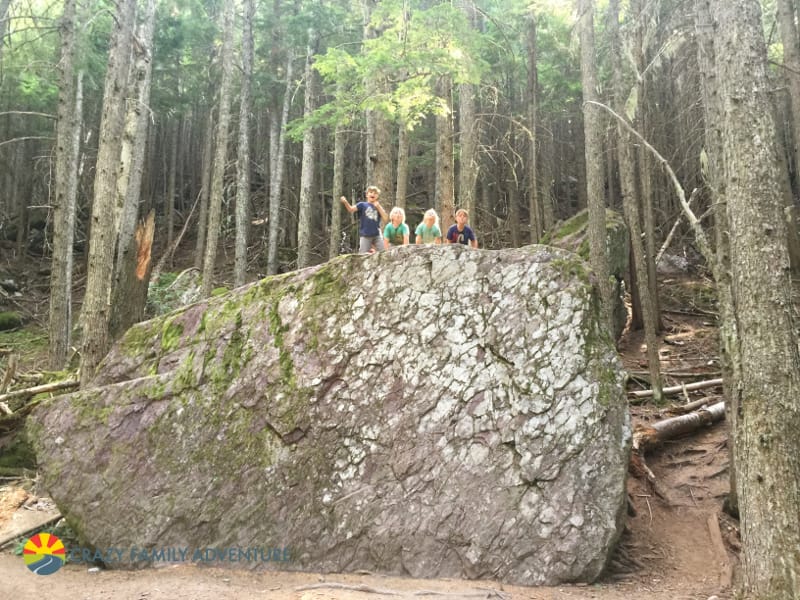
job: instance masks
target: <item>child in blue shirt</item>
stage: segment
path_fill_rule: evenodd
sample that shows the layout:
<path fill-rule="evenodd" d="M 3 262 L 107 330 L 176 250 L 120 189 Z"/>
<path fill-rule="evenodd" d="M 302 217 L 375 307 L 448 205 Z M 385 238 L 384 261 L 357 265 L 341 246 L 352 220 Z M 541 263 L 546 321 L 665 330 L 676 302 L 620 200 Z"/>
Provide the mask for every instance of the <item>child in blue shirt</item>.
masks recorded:
<path fill-rule="evenodd" d="M 370 253 L 383 250 L 381 235 L 381 221 L 388 221 L 387 214 L 379 202 L 380 189 L 375 186 L 369 186 L 366 191 L 367 202 L 359 202 L 355 205 L 351 205 L 343 195 L 340 200 L 350 214 L 358 211 L 360 244 L 359 253 Z"/>
<path fill-rule="evenodd" d="M 456 223 L 449 228 L 447 235 L 448 243 L 459 243 L 474 248 L 478 247 L 476 236 L 467 223 L 469 216 L 467 211 L 464 208 L 457 210 L 455 215 L 456 219 Z"/>

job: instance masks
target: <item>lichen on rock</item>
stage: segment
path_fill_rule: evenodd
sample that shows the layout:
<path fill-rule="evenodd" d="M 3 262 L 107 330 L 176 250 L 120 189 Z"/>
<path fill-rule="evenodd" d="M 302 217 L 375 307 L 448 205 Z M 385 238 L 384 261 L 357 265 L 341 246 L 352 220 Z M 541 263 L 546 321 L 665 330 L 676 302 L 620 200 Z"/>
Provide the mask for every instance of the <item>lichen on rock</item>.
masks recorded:
<path fill-rule="evenodd" d="M 403 247 L 370 256 L 344 256 L 318 267 L 266 279 L 133 327 L 110 352 L 91 388 L 61 397 L 35 412 L 33 428 L 44 485 L 86 541 L 98 547 L 291 546 L 293 561 L 280 567 L 321 571 L 365 570 L 425 577 L 488 577 L 524 585 L 594 580 L 605 566 L 620 530 L 630 432 L 620 367 L 611 338 L 602 330 L 596 292 L 580 259 L 565 250 L 541 246 L 493 252 L 449 247 Z"/>

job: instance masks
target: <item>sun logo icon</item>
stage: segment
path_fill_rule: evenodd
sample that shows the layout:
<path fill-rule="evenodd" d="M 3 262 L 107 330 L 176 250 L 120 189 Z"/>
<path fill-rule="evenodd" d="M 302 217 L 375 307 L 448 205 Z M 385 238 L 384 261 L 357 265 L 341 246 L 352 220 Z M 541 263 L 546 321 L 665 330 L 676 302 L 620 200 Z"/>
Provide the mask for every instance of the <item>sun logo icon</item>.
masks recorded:
<path fill-rule="evenodd" d="M 29 570 L 38 575 L 48 575 L 57 572 L 65 562 L 66 549 L 63 543 L 57 536 L 47 533 L 40 533 L 31 537 L 25 544 L 23 550 L 23 558 L 25 563 Z"/>

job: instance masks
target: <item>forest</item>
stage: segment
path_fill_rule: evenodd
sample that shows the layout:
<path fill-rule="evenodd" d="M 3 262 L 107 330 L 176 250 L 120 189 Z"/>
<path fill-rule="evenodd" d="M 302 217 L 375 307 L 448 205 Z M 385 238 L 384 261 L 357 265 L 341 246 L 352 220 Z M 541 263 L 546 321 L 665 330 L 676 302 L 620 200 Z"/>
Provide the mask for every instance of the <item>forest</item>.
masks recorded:
<path fill-rule="evenodd" d="M 270 275 L 314 265 L 358 249 L 357 223 L 338 200 L 361 201 L 368 184 L 380 188 L 383 207 L 403 207 L 412 230 L 433 207 L 448 228 L 458 208 L 466 208 L 482 249 L 500 249 L 540 243 L 558 222 L 588 208 L 591 261 L 605 299 L 610 295 L 603 237 L 606 208 L 623 213 L 631 233 L 633 326 L 646 331 L 654 398 L 661 397 L 656 336 L 662 328 L 655 258 L 662 252 L 684 255 L 712 275 L 720 298 L 720 341 L 744 543 L 743 597 L 797 598 L 800 483 L 800 359 L 791 278 L 800 266 L 795 210 L 800 192 L 800 49 L 796 0 L 250 0 L 0 0 L 0 247 L 3 263 L 15 264 L 33 255 L 49 260 L 49 368 L 63 369 L 78 346 L 82 379 L 87 382 L 115 338 L 144 316 L 148 287 L 171 272 L 176 252 L 193 254 L 203 296 Z M 769 510 L 757 499 L 767 493 Z"/>

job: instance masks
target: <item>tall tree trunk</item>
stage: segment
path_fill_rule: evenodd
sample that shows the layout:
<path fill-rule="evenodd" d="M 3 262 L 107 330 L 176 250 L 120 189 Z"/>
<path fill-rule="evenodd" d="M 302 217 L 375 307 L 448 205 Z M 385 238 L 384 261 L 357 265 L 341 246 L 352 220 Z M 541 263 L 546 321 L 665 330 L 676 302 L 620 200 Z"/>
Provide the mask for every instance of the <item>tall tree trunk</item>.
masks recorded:
<path fill-rule="evenodd" d="M 650 153 L 640 145 L 638 160 L 639 168 L 640 197 L 642 201 L 642 218 L 645 236 L 648 284 L 653 305 L 653 314 L 656 330 L 660 332 L 663 328 L 660 305 L 655 257 L 657 250 L 657 239 L 655 231 L 654 205 L 655 187 L 653 182 L 655 163 Z M 634 47 L 637 72 L 637 104 L 640 109 L 635 123 L 644 136 L 649 136 L 649 116 L 646 109 L 647 105 L 648 86 L 645 72 L 647 65 L 646 50 L 644 46 L 645 29 L 653 17 L 648 13 L 654 8 L 642 0 L 631 1 L 630 11 L 636 22 Z"/>
<path fill-rule="evenodd" d="M 391 134 L 391 123 L 381 111 L 376 109 L 366 110 L 367 132 L 367 183 L 378 187 L 381 191 L 380 203 L 387 208 L 394 206 L 393 192 L 393 168 Z M 371 25 L 372 12 L 377 4 L 378 0 L 362 0 L 365 20 L 364 39 L 374 39 L 380 34 L 380 30 Z M 366 82 L 367 90 L 369 95 L 388 91 L 388 82 L 380 79 L 372 79 Z"/>
<path fill-rule="evenodd" d="M 252 24 L 255 12 L 254 0 L 245 0 L 245 9 L 242 38 L 242 82 L 239 119 L 239 133 L 237 159 L 237 188 L 235 213 L 236 217 L 236 233 L 234 284 L 237 288 L 246 282 L 247 259 L 247 248 L 249 233 L 250 175 L 250 139 L 249 135 L 251 104 L 251 85 L 254 57 Z"/>
<path fill-rule="evenodd" d="M 800 438 L 800 357 L 798 353 L 797 316 L 793 306 L 787 236 L 783 213 L 776 132 L 770 105 L 766 50 L 763 38 L 760 9 L 756 0 L 713 0 L 710 13 L 716 16 L 715 53 L 723 114 L 722 136 L 734 308 L 738 334 L 738 370 L 742 377 L 737 383 L 738 417 L 734 434 L 734 448 L 743 545 L 740 594 L 747 598 L 792 599 L 800 597 Z"/>
<path fill-rule="evenodd" d="M 108 67 L 106 73 L 94 186 L 94 198 L 92 208 L 86 288 L 80 321 L 82 326 L 81 383 L 83 387 L 94 378 L 96 368 L 108 350 L 111 286 L 114 267 L 114 251 L 118 240 L 115 225 L 115 202 L 118 178 L 121 168 L 128 169 L 130 165 L 120 165 L 121 140 L 125 125 L 125 103 L 136 9 L 136 0 L 124 0 L 119 3 L 109 49 Z"/>
<path fill-rule="evenodd" d="M 167 177 L 167 190 L 164 201 L 167 220 L 167 247 L 171 247 L 174 237 L 176 206 L 175 208 L 176 190 L 177 169 L 178 147 L 180 121 L 175 121 L 168 124 L 171 129 L 169 143 L 169 163 Z"/>
<path fill-rule="evenodd" d="M 476 208 L 477 182 L 479 171 L 478 151 L 479 129 L 479 121 L 476 116 L 476 85 L 469 83 L 459 84 L 459 120 L 460 142 L 459 179 L 459 205 L 469 212 L 471 219 L 476 219 Z"/>
<path fill-rule="evenodd" d="M 695 0 L 695 25 L 699 66 L 702 86 L 707 164 L 704 175 L 710 205 L 714 208 L 715 262 L 711 265 L 719 296 L 720 350 L 720 361 L 723 378 L 723 390 L 726 401 L 726 421 L 732 439 L 738 417 L 738 400 L 735 392 L 741 375 L 733 369 L 741 363 L 736 357 L 737 347 L 737 332 L 733 301 L 729 249 L 728 224 L 725 199 L 725 185 L 722 142 L 722 118 L 718 82 L 715 70 L 714 30 L 710 10 L 710 0 Z M 735 455 L 731 452 L 729 473 L 730 479 L 730 490 L 727 504 L 729 512 L 738 514 L 738 502 L 736 492 L 736 474 Z"/>
<path fill-rule="evenodd" d="M 543 231 L 549 231 L 555 222 L 553 187 L 555 178 L 554 173 L 555 145 L 554 134 L 552 130 L 545 134 L 542 139 L 542 143 L 543 147 L 540 153 L 542 165 L 540 181 L 541 181 L 539 195 L 542 207 L 543 223 Z"/>
<path fill-rule="evenodd" d="M 0 0 L 0 40 L 4 39 L 7 27 L 8 19 L 8 9 L 12 0 Z M 0 65 L 2 62 L 2 56 L 4 43 L 0 43 Z M 2 82 L 2 72 L 0 72 L 0 82 Z"/>
<path fill-rule="evenodd" d="M 800 44 L 796 23 L 797 13 L 795 0 L 777 0 L 778 25 L 783 47 L 783 59 L 785 68 L 784 72 L 788 82 L 793 137 L 792 154 L 793 162 L 794 184 L 793 188 L 797 194 L 800 184 L 800 139 Z"/>
<path fill-rule="evenodd" d="M 636 182 L 637 177 L 635 151 L 636 144 L 625 128 L 618 124 L 617 128 L 619 143 L 617 144 L 620 176 L 620 182 L 625 218 L 629 229 L 634 261 L 635 278 L 644 315 L 645 337 L 653 398 L 656 404 L 663 402 L 659 353 L 659 343 L 652 313 L 653 305 L 647 281 L 647 270 L 644 246 L 642 239 L 639 205 Z M 608 32 L 611 37 L 616 110 L 620 115 L 624 114 L 624 103 L 628 95 L 623 82 L 622 70 L 624 62 L 619 27 L 619 0 L 609 0 Z"/>
<path fill-rule="evenodd" d="M 286 86 L 284 94 L 280 123 L 273 119 L 270 138 L 270 170 L 271 174 L 270 191 L 268 241 L 267 272 L 271 275 L 278 273 L 278 249 L 280 233 L 282 186 L 286 168 L 285 161 L 285 132 L 292 96 L 293 56 L 290 50 L 287 60 L 286 75 Z"/>
<path fill-rule="evenodd" d="M 201 297 L 206 298 L 210 296 L 214 285 L 214 276 L 220 231 L 225 173 L 230 120 L 233 54 L 234 2 L 225 2 L 223 11 L 222 75 L 220 89 L 218 119 L 215 141 L 215 152 L 210 196 L 207 241 L 203 265 L 201 291 Z"/>
<path fill-rule="evenodd" d="M 453 126 L 452 103 L 452 80 L 447 76 L 442 76 L 439 83 L 439 94 L 446 106 L 444 114 L 437 114 L 436 119 L 436 177 L 435 202 L 440 214 L 440 219 L 443 226 L 442 231 L 446 233 L 447 229 L 455 223 L 454 186 Z"/>
<path fill-rule="evenodd" d="M 116 207 L 118 238 L 114 273 L 109 331 L 113 340 L 133 324 L 143 319 L 147 296 L 149 267 L 142 270 L 138 260 L 143 256 L 134 235 L 140 202 L 142 178 L 147 140 L 152 64 L 152 44 L 155 25 L 156 0 L 148 0 L 145 6 L 145 13 L 137 33 L 138 42 L 134 48 L 134 59 L 130 77 L 133 101 L 128 104 L 120 158 L 121 165 L 128 165 L 128 169 L 123 169 L 117 180 L 117 192 Z M 142 278 L 137 277 L 137 273 L 143 274 Z"/>
<path fill-rule="evenodd" d="M 541 207 L 539 199 L 537 157 L 537 111 L 538 93 L 536 19 L 532 6 L 527 16 L 527 36 L 526 40 L 528 56 L 527 98 L 528 127 L 530 132 L 528 164 L 528 189 L 530 222 L 530 243 L 538 243 L 543 232 Z"/>
<path fill-rule="evenodd" d="M 203 149 L 201 162 L 202 166 L 201 177 L 200 202 L 198 217 L 198 224 L 195 254 L 194 267 L 202 270 L 205 253 L 208 227 L 209 202 L 211 191 L 211 178 L 213 169 L 214 153 L 214 123 L 213 109 L 209 108 L 207 116 Z"/>
<path fill-rule="evenodd" d="M 606 229 L 602 149 L 602 122 L 599 110 L 586 102 L 598 100 L 594 36 L 594 0 L 579 0 L 580 36 L 582 85 L 584 104 L 584 122 L 586 182 L 589 218 L 588 222 L 590 261 L 598 279 L 607 331 L 612 332 L 612 320 L 613 303 L 606 246 Z"/>
<path fill-rule="evenodd" d="M 71 342 L 72 314 L 71 304 L 73 253 L 74 238 L 82 105 L 82 74 L 75 75 L 75 36 L 76 0 L 65 0 L 63 15 L 59 26 L 61 39 L 61 57 L 58 64 L 59 76 L 59 94 L 57 114 L 57 135 L 55 155 L 55 195 L 53 221 L 53 241 L 49 317 L 49 365 L 52 370 L 59 370 L 64 367 Z M 5 2 L 5 6 L 0 6 L 0 16 L 4 16 L 9 2 Z"/>
<path fill-rule="evenodd" d="M 336 127 L 334 135 L 334 155 L 330 236 L 329 237 L 329 259 L 336 257 L 339 253 L 342 241 L 341 236 L 342 222 L 341 203 L 339 200 L 344 194 L 344 179 L 345 157 L 346 134 L 344 125 L 339 124 Z"/>
<path fill-rule="evenodd" d="M 398 128 L 398 143 L 397 166 L 396 201 L 396 205 L 405 210 L 407 205 L 406 199 L 407 195 L 409 161 L 410 143 L 410 133 L 405 123 L 401 122 Z"/>
<path fill-rule="evenodd" d="M 315 145 L 315 133 L 313 128 L 307 128 L 303 134 L 300 193 L 298 219 L 298 251 L 297 268 L 304 268 L 310 265 L 312 216 L 314 201 Z M 313 60 L 313 56 L 316 52 L 317 38 L 317 32 L 313 28 L 308 31 L 309 40 L 307 50 L 305 73 L 305 90 L 304 117 L 309 117 L 314 109 L 315 94 Z"/>

